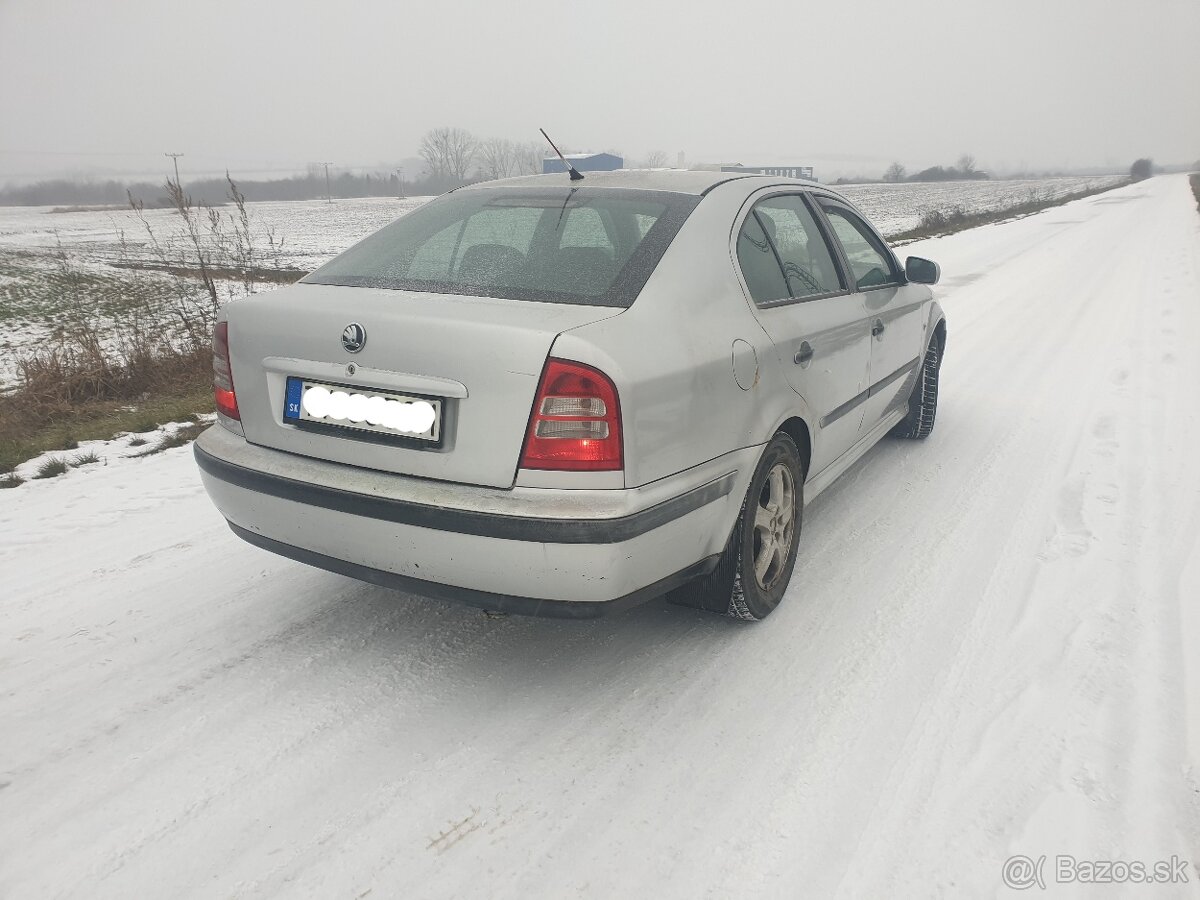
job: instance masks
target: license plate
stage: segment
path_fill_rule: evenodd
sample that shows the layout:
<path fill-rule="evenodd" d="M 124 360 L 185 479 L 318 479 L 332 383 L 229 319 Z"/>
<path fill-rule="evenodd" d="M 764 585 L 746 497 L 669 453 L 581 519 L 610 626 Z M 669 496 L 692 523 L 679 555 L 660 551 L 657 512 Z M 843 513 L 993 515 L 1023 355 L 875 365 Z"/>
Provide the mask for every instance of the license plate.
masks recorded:
<path fill-rule="evenodd" d="M 439 443 L 443 401 L 438 399 L 317 381 L 295 377 L 288 377 L 283 419 L 285 423 L 318 426 L 340 431 L 358 432 L 386 437 L 411 439 L 432 443 Z"/>

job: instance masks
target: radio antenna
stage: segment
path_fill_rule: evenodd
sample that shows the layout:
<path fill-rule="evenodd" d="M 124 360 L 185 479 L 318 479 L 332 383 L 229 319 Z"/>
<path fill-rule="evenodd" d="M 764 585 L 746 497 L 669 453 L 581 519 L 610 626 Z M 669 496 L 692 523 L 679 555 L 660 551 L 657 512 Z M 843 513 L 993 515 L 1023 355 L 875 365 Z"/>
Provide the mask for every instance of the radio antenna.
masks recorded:
<path fill-rule="evenodd" d="M 584 177 L 565 157 L 549 136 L 544 129 L 539 128 L 539 130 L 563 163 L 569 173 L 570 180 L 575 181 L 584 179 Z"/>

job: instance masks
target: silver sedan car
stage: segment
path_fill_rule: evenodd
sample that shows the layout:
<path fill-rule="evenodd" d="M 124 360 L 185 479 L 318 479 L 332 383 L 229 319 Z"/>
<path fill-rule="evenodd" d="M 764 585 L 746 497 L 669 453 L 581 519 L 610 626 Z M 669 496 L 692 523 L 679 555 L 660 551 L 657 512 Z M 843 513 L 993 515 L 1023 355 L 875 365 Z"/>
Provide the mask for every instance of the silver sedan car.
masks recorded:
<path fill-rule="evenodd" d="M 864 216 L 838 194 L 816 184 L 768 176 L 687 171 L 618 171 L 573 181 L 560 174 L 475 184 L 442 196 L 368 237 L 294 285 L 231 304 L 224 310 L 213 341 L 217 422 L 194 445 L 205 488 L 236 534 L 263 549 L 365 581 L 500 611 L 587 618 L 659 597 L 749 620 L 763 619 L 781 602 L 794 569 L 804 506 L 886 434 L 923 439 L 933 427 L 947 326 L 929 286 L 940 278 L 937 264 L 911 256 L 903 267 Z"/>

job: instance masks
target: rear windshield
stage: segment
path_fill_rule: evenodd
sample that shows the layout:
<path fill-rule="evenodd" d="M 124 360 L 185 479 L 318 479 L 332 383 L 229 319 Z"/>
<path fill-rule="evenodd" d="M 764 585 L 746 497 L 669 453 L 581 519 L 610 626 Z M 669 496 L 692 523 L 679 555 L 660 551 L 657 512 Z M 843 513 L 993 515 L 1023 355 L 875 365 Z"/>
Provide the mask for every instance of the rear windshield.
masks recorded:
<path fill-rule="evenodd" d="M 509 299 L 629 307 L 700 197 L 667 192 L 560 186 L 529 188 L 472 188 L 446 194 L 373 234 L 303 279 L 309 283 L 475 295 Z"/>

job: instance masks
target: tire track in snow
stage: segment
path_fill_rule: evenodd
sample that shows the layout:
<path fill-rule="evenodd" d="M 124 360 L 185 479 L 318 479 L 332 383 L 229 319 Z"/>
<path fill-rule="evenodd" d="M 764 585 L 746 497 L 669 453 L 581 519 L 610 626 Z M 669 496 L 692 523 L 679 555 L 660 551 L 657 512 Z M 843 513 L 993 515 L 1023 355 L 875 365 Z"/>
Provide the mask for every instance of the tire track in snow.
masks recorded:
<path fill-rule="evenodd" d="M 977 816 L 972 835 L 989 835 L 1000 825 L 1008 835 L 1031 814 L 1031 805 L 1072 782 L 1085 796 L 1090 788 L 1110 789 L 1119 801 L 1099 822 L 1095 814 L 1076 817 L 1087 826 L 1079 843 L 1095 858 L 1129 818 L 1128 801 L 1152 808 L 1164 791 L 1160 789 L 1151 802 L 1121 783 L 1121 763 L 1110 751 L 1087 740 L 1096 727 L 1090 716 L 1107 692 L 1120 691 L 1133 674 L 1120 653 L 1113 659 L 1109 647 L 1135 654 L 1139 645 L 1124 608 L 1131 578 L 1152 570 L 1144 566 L 1120 568 L 1138 556 L 1123 549 L 1117 526 L 1138 522 L 1137 483 L 1128 470 L 1151 459 L 1170 461 L 1160 446 L 1141 446 L 1124 438 L 1117 445 L 1108 431 L 1114 421 L 1140 427 L 1128 383 L 1109 378 L 1110 360 L 1132 361 L 1123 348 L 1128 334 L 1137 334 L 1141 311 L 1109 286 L 1109 302 L 1095 313 L 1114 324 L 1085 369 L 1064 382 L 1057 366 L 1045 374 L 1077 409 L 1066 408 L 1059 426 L 1066 455 L 1042 445 L 1048 460 L 1059 458 L 1058 528 L 1079 537 L 1079 523 L 1088 523 L 1087 543 L 1069 545 L 1079 553 L 1046 557 L 1025 591 L 1030 600 L 1009 636 L 1018 638 L 1011 661 L 996 658 L 987 645 L 1003 645 L 1005 629 L 994 614 L 975 624 L 972 641 L 962 648 L 960 672 L 949 682 L 941 703 L 948 721 L 935 719 L 924 728 L 946 745 L 935 756 L 928 745 L 934 737 L 923 737 L 907 751 L 918 760 L 949 759 L 955 778 L 946 778 L 929 763 L 925 784 L 906 786 L 910 794 L 955 795 L 961 807 L 979 806 L 980 797 L 999 797 L 1024 781 L 1017 800 Z M 953 705 L 970 696 L 972 683 L 1011 686 L 1000 692 L 1013 698 L 991 715 L 992 723 L 968 754 L 956 753 Z M 869 867 L 878 883 L 905 884 L 915 894 L 927 880 L 931 860 L 899 856 L 885 824 L 869 842 L 885 864 Z M 1130 724 L 1138 715 L 1123 698 L 1112 717 L 1125 730 L 1110 746 L 1128 744 Z M 944 858 L 976 857 L 986 848 L 966 846 L 954 835 L 940 851 Z M 1044 658 L 1034 672 L 1017 679 L 1007 670 L 1028 668 L 1024 655 L 1044 644 Z M 914 818 L 960 819 L 968 810 L 943 805 Z M 1042 849 L 1066 851 L 1062 817 L 1057 831 L 1042 840 Z M 1120 463 L 1132 497 L 1113 496 L 1111 485 Z M 872 881 L 850 877 L 842 886 L 850 897 Z M 982 877 L 977 890 L 994 890 L 1000 868 L 997 859 L 992 882 Z M 1037 603 L 1037 597 L 1062 597 L 1062 610 Z M 993 664 L 994 673 L 969 675 L 981 660 Z M 1056 624 L 1059 637 L 1049 642 L 1036 632 Z M 1089 781 L 1089 754 L 1105 770 Z M 1090 403 L 1075 387 L 1097 384 Z M 913 796 L 904 796 L 905 817 L 914 817 Z M 1155 246 L 1154 228 L 1144 229 L 1148 249 Z M 1101 551 L 1116 557 L 1112 566 L 1094 557 Z M 1106 591 L 1105 576 L 1112 576 L 1122 587 Z M 974 708 L 967 715 L 983 723 L 989 719 Z M 1027 845 L 1009 847 L 1013 853 L 1040 849 Z M 1022 558 L 1006 549 L 999 557 L 1012 561 Z M 902 827 L 894 816 L 884 817 L 892 829 Z M 962 893 L 964 883 L 957 881 L 951 893 Z M 897 800 L 885 794 L 883 806 Z M 1147 223 L 1126 223 L 1132 230 Z M 1018 735 L 1017 746 L 1006 735 Z M 1042 484 L 1052 490 L 1053 479 Z"/>

